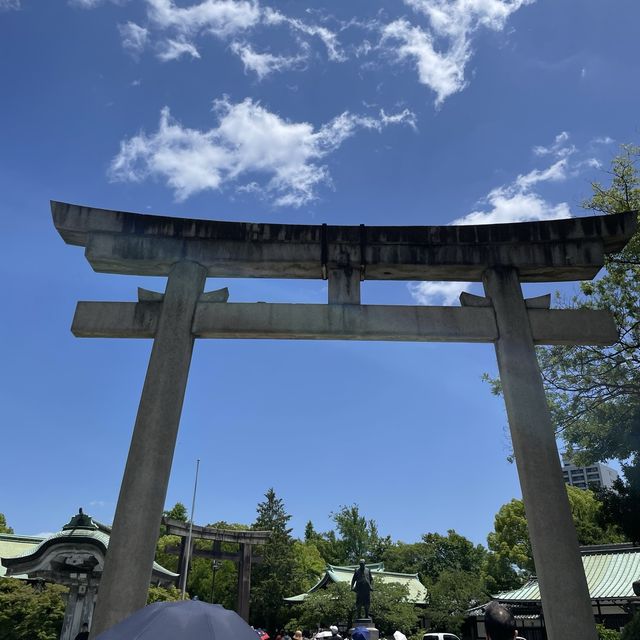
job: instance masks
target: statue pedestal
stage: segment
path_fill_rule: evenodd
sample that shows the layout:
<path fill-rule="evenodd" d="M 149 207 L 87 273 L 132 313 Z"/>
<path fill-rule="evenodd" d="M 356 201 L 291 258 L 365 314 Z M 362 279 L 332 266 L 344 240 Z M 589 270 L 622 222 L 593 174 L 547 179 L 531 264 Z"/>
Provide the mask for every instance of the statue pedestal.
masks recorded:
<path fill-rule="evenodd" d="M 356 628 L 365 628 L 367 631 L 369 640 L 379 640 L 379 631 L 373 623 L 372 618 L 367 618 L 355 619 L 353 628 L 349 630 L 351 636 Z"/>

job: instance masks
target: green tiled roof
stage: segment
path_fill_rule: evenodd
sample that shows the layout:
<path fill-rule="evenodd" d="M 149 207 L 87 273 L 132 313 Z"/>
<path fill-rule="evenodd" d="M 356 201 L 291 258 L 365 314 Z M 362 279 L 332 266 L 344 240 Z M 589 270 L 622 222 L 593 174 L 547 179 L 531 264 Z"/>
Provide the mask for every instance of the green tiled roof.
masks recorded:
<path fill-rule="evenodd" d="M 57 543 L 79 541 L 97 544 L 105 551 L 108 547 L 110 537 L 111 527 L 93 520 L 91 528 L 83 526 L 79 528 L 64 528 L 60 531 L 46 538 L 5 534 L 0 534 L 0 557 L 3 561 L 0 565 L 0 576 L 6 575 L 7 566 L 19 565 L 37 556 L 46 549 Z M 153 573 L 169 579 L 176 579 L 179 574 L 173 573 L 154 561 L 153 566 Z M 25 578 L 28 576 L 20 574 L 11 577 Z"/>
<path fill-rule="evenodd" d="M 374 587 L 377 580 L 383 583 L 394 583 L 406 586 L 409 592 L 408 601 L 415 604 L 426 604 L 427 591 L 420 581 L 417 574 L 407 574 L 384 571 L 384 563 L 374 563 L 365 565 L 371 570 L 374 581 Z M 300 594 L 284 599 L 291 604 L 304 601 L 307 595 L 333 582 L 340 582 L 350 584 L 356 565 L 350 566 L 327 565 L 324 576 L 306 593 Z"/>
<path fill-rule="evenodd" d="M 13 534 L 0 534 L 0 558 L 5 557 L 12 557 L 24 555 L 34 549 L 37 545 L 45 539 L 41 537 L 17 535 Z M 0 562 L 0 577 L 6 576 L 6 569 Z M 22 578 L 26 579 L 27 575 L 19 575 L 15 578 Z"/>
<path fill-rule="evenodd" d="M 585 547 L 581 549 L 584 568 L 590 595 L 592 600 L 640 599 L 633 592 L 632 583 L 640 578 L 640 547 L 634 547 L 628 543 L 619 545 L 603 545 L 595 547 Z M 495 598 L 502 602 L 529 601 L 540 601 L 540 593 L 537 579 L 533 579 L 519 589 L 496 594 Z"/>

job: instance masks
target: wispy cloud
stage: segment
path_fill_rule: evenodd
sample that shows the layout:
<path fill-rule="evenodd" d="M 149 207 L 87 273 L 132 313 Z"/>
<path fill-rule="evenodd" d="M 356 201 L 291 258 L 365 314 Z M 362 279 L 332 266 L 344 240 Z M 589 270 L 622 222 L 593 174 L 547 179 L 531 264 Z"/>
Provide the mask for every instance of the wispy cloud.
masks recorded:
<path fill-rule="evenodd" d="M 569 142 L 570 135 L 564 131 L 557 135 L 550 146 L 534 146 L 534 152 L 538 157 L 551 156 L 558 159 L 545 168 L 532 170 L 527 173 L 520 174 L 510 183 L 493 188 L 480 202 L 478 208 L 463 216 L 451 221 L 455 225 L 478 225 L 559 219 L 571 217 L 571 208 L 566 202 L 552 203 L 534 189 L 545 183 L 554 183 L 561 182 L 577 175 L 586 167 L 598 167 L 596 158 L 573 159 L 579 152 L 577 148 Z M 407 285 L 411 295 L 418 304 L 455 304 L 461 291 L 468 290 L 472 283 L 456 282 L 418 282 Z"/>
<path fill-rule="evenodd" d="M 160 46 L 157 56 L 160 60 L 165 61 L 176 60 L 186 55 L 198 59 L 201 57 L 196 47 L 192 43 L 182 40 L 167 39 Z"/>
<path fill-rule="evenodd" d="M 568 144 L 569 136 L 568 132 L 563 131 L 556 136 L 553 143 L 548 146 L 537 145 L 532 148 L 535 155 L 540 156 L 551 155 L 557 157 L 565 157 L 571 155 L 576 152 L 576 146 Z"/>
<path fill-rule="evenodd" d="M 226 97 L 214 103 L 219 126 L 206 131 L 186 128 L 172 118 L 168 108 L 162 109 L 158 131 L 149 135 L 142 133 L 121 142 L 120 151 L 111 163 L 110 175 L 113 180 L 140 181 L 150 178 L 158 178 L 166 181 L 179 201 L 204 190 L 219 190 L 226 184 L 232 184 L 239 190 L 259 191 L 279 206 L 299 207 L 316 199 L 319 186 L 330 182 L 329 168 L 319 163 L 359 130 L 381 130 L 389 125 L 404 124 L 414 126 L 414 114 L 407 110 L 391 115 L 380 112 L 377 117 L 357 115 L 345 112 L 317 129 L 307 122 L 291 123 L 249 98 L 234 104 Z"/>
<path fill-rule="evenodd" d="M 79 7 L 85 9 L 92 9 L 102 4 L 104 4 L 108 1 L 112 3 L 117 5 L 121 5 L 125 4 L 129 0 L 68 0 L 68 5 Z"/>
<path fill-rule="evenodd" d="M 463 217 L 454 220 L 452 224 L 462 225 L 469 224 L 490 224 L 566 218 L 571 216 L 570 208 L 567 203 L 552 204 L 531 190 L 536 185 L 543 182 L 556 182 L 566 180 L 568 176 L 567 160 L 562 158 L 544 170 L 535 169 L 528 173 L 519 175 L 511 184 L 493 188 L 483 200 L 485 207 L 471 212 Z"/>
<path fill-rule="evenodd" d="M 272 73 L 279 72 L 299 66 L 303 65 L 307 59 L 307 54 L 301 54 L 294 56 L 288 56 L 274 55 L 268 52 L 262 53 L 255 51 L 249 43 L 233 42 L 230 49 L 242 60 L 245 70 L 254 72 L 260 80 Z"/>
<path fill-rule="evenodd" d="M 592 140 L 592 143 L 596 144 L 609 145 L 614 143 L 614 139 L 609 136 L 605 136 L 603 137 L 597 137 Z"/>
<path fill-rule="evenodd" d="M 0 11 L 20 10 L 21 4 L 20 0 L 0 0 Z"/>
<path fill-rule="evenodd" d="M 151 21 L 157 26 L 164 29 L 172 28 L 187 36 L 195 35 L 201 32 L 208 32 L 220 37 L 230 36 L 256 25 L 260 20 L 261 12 L 257 1 L 245 0 L 205 0 L 187 7 L 177 7 L 173 0 L 146 0 L 148 7 L 148 14 Z"/>
<path fill-rule="evenodd" d="M 460 293 L 469 289 L 472 284 L 467 282 L 445 281 L 425 281 L 421 282 L 414 282 L 407 285 L 411 295 L 418 305 L 431 305 L 435 304 L 448 306 L 452 306 L 458 303 Z"/>
<path fill-rule="evenodd" d="M 133 22 L 126 22 L 128 23 L 118 25 L 119 32 L 122 40 L 122 44 L 123 48 L 136 57 L 143 51 L 148 42 L 149 30 Z"/>
<path fill-rule="evenodd" d="M 338 39 L 337 35 L 326 27 L 307 23 L 297 19 L 289 17 L 277 11 L 267 8 L 264 12 L 264 22 L 269 25 L 279 25 L 286 24 L 293 30 L 314 37 L 318 37 L 324 45 L 327 51 L 328 58 L 333 61 L 340 62 L 346 60 L 346 56 L 343 51 Z"/>
<path fill-rule="evenodd" d="M 436 104 L 440 105 L 448 97 L 466 87 L 465 69 L 472 55 L 471 40 L 474 32 L 483 27 L 496 31 L 503 30 L 510 15 L 533 0 L 404 0 L 405 4 L 413 9 L 419 16 L 427 21 L 427 25 L 416 25 L 403 18 L 392 22 L 382 27 L 382 45 L 387 47 L 389 52 L 400 61 L 410 60 L 414 62 L 421 83 L 431 88 L 436 94 Z"/>

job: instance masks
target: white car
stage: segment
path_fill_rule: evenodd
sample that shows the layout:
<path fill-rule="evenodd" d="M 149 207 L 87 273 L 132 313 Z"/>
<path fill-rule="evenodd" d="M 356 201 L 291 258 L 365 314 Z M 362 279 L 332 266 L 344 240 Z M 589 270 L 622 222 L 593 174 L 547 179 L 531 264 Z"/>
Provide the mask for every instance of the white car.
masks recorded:
<path fill-rule="evenodd" d="M 460 640 L 456 635 L 448 633 L 430 632 L 423 635 L 423 640 Z"/>

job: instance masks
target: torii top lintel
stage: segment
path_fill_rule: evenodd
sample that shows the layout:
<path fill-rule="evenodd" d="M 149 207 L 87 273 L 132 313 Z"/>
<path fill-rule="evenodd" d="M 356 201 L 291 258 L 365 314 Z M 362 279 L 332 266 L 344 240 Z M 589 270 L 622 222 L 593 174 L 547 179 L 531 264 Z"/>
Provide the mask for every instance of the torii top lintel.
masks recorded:
<path fill-rule="evenodd" d="M 364 280 L 446 280 L 479 281 L 487 268 L 505 266 L 516 267 L 522 282 L 542 282 L 592 279 L 603 265 L 605 255 L 620 250 L 634 233 L 637 225 L 637 212 L 534 222 L 459 226 L 339 226 L 225 222 L 150 215 L 108 210 L 51 201 L 54 224 L 66 243 L 86 247 L 85 255 L 95 271 L 137 275 L 166 276 L 174 264 L 182 259 L 197 262 L 208 268 L 208 277 L 325 278 L 330 269 L 359 269 Z"/>

